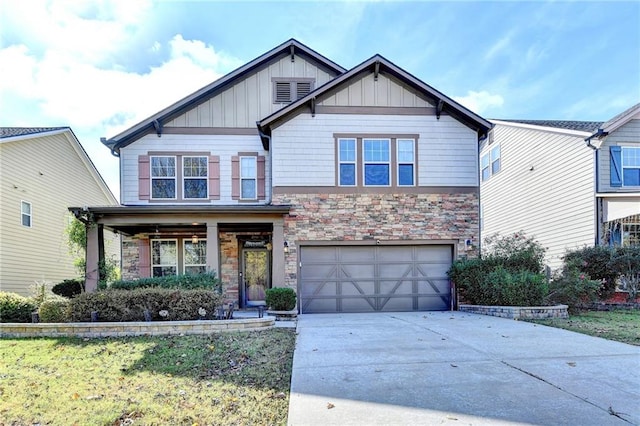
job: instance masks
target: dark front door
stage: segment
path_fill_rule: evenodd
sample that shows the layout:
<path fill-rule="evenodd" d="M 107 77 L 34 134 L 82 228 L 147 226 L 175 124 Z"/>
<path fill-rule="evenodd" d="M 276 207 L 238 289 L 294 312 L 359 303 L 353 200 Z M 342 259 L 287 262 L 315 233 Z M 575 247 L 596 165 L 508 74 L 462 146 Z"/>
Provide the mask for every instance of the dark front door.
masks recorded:
<path fill-rule="evenodd" d="M 244 300 L 244 306 L 248 307 L 255 306 L 265 305 L 265 296 L 266 289 L 270 288 L 270 279 L 269 272 L 270 258 L 268 249 L 244 249 L 242 252 L 242 280 Z"/>

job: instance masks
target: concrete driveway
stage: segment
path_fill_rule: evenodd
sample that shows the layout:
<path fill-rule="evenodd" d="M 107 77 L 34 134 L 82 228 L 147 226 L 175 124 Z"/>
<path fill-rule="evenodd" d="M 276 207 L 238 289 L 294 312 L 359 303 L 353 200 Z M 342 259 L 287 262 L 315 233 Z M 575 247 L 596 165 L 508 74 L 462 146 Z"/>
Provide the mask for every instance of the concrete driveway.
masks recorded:
<path fill-rule="evenodd" d="M 461 425 L 465 424 L 608 425 L 640 424 L 640 347 L 619 343 L 525 322 L 457 312 L 421 312 L 417 313 L 331 314 L 300 315 L 298 321 L 298 337 L 294 356 L 288 423 L 292 425 Z"/>

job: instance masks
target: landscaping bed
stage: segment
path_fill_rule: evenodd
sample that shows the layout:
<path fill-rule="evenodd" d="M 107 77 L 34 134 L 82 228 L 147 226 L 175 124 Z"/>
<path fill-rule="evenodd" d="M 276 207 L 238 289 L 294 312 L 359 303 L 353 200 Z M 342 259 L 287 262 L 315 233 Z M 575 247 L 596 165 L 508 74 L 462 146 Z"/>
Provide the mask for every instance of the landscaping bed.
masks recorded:
<path fill-rule="evenodd" d="M 261 331 L 190 336 L 142 337 L 85 339 L 69 338 L 3 339 L 0 345 L 0 418 L 5 424 L 18 425 L 45 424 L 121 425 L 128 424 L 286 424 L 292 360 L 295 341 L 295 329 L 278 329 Z"/>

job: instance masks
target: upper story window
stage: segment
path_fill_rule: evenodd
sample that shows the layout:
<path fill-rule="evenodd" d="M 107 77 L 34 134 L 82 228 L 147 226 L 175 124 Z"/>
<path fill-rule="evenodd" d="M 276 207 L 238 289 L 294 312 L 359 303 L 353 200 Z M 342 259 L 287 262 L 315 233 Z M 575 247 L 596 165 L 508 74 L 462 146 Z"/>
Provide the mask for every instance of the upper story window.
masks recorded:
<path fill-rule="evenodd" d="M 21 222 L 23 226 L 28 227 L 32 227 L 32 207 L 31 203 L 25 201 L 21 201 Z"/>
<path fill-rule="evenodd" d="M 339 186 L 364 186 L 377 187 L 416 186 L 417 168 L 416 137 L 337 137 L 337 180 Z"/>
<path fill-rule="evenodd" d="M 482 181 L 486 181 L 493 175 L 497 173 L 501 170 L 501 156 L 500 145 L 496 145 L 498 146 L 492 147 L 490 151 L 482 156 L 480 161 L 481 167 L 481 173 Z"/>
<path fill-rule="evenodd" d="M 204 199 L 208 197 L 207 185 L 208 179 L 208 157 L 190 157 L 185 156 L 183 159 L 183 191 L 185 199 Z"/>
<path fill-rule="evenodd" d="M 640 147 L 632 147 L 610 146 L 610 184 L 612 187 L 633 186 L 640 186 Z"/>
<path fill-rule="evenodd" d="M 176 157 L 172 156 L 154 156 L 150 158 L 151 164 L 151 199 L 176 199 Z"/>
<path fill-rule="evenodd" d="M 232 156 L 232 175 L 231 190 L 232 199 L 242 201 L 254 201 L 266 199 L 265 189 L 266 191 L 266 157 L 258 154 L 257 152 L 239 152 L 237 156 Z"/>
<path fill-rule="evenodd" d="M 276 78 L 272 80 L 273 82 L 273 95 L 274 103 L 289 103 L 308 95 L 313 89 L 314 79 L 310 78 L 293 78 L 289 79 L 283 78 Z"/>
<path fill-rule="evenodd" d="M 250 156 L 244 157 L 240 157 L 240 173 L 241 191 L 240 198 L 243 199 L 253 200 L 257 199 L 257 156 Z"/>

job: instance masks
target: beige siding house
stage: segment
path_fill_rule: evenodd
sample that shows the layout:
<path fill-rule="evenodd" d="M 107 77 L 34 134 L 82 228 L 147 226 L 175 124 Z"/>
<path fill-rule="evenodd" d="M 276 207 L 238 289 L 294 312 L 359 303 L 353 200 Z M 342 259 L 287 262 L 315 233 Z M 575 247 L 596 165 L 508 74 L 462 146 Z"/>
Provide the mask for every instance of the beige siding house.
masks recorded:
<path fill-rule="evenodd" d="M 435 310 L 450 309 L 454 302 L 446 272 L 454 259 L 474 253 L 472 243 L 479 238 L 478 142 L 489 130 L 492 124 L 377 54 L 349 71 L 295 40 L 290 40 L 120 134 L 102 141 L 120 158 L 122 206 L 73 208 L 78 217 L 95 220 L 87 245 L 94 264 L 99 261 L 100 233 L 112 229 L 123 235 L 123 277 L 131 278 L 214 271 L 221 277 L 226 298 L 243 308 L 264 305 L 266 288 L 287 286 L 297 292 L 300 313 Z M 96 277 L 88 274 L 87 287 L 95 286 Z"/>
<path fill-rule="evenodd" d="M 69 252 L 65 231 L 72 217 L 67 208 L 73 205 L 117 205 L 116 200 L 102 179 L 70 128 L 66 127 L 50 128 L 0 128 L 0 291 L 30 295 L 35 282 L 53 284 L 78 275 Z M 119 255 L 119 245 L 116 241 L 107 244 L 108 249 L 107 256 Z"/>

